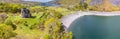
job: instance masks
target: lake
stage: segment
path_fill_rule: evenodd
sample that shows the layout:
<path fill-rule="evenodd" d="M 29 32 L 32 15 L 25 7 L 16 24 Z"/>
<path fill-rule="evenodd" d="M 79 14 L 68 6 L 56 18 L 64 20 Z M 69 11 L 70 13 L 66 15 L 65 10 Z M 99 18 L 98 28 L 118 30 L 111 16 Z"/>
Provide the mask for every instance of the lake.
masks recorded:
<path fill-rule="evenodd" d="M 85 15 L 85 16 L 77 18 L 73 23 L 72 21 L 72 23 L 68 29 L 68 31 L 72 31 L 73 33 L 73 39 L 120 39 L 120 16 L 103 16 L 89 15 Z"/>

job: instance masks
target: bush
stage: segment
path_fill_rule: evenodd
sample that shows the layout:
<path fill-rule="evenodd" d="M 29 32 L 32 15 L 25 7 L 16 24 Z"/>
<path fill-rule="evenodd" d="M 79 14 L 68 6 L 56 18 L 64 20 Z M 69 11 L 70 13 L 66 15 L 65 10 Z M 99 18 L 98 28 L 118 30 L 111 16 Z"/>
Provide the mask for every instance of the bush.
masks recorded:
<path fill-rule="evenodd" d="M 39 38 L 40 33 L 41 32 L 37 30 L 39 29 L 35 28 L 40 26 L 35 26 L 37 22 L 38 23 L 39 22 L 35 20 L 37 19 L 33 18 L 13 18 L 11 19 L 15 19 L 10 21 L 12 21 L 12 24 L 16 26 L 17 28 L 16 27 L 15 32 L 18 34 L 16 36 L 11 39 L 35 39 Z M 10 20 L 8 20 L 7 24 L 9 24 L 9 22 Z M 32 29 L 31 30 L 31 28 L 32 28 Z M 10 23 L 10 24 L 11 24 L 11 23 Z"/>
<path fill-rule="evenodd" d="M 12 27 L 4 24 L 0 24 L 0 39 L 9 39 L 9 38 L 14 36 L 15 34 L 13 31 Z"/>
<path fill-rule="evenodd" d="M 44 7 L 40 6 L 33 6 L 35 7 L 30 7 L 30 9 L 31 13 L 35 13 L 42 12 L 44 11 Z"/>
<path fill-rule="evenodd" d="M 44 33 L 47 37 L 44 37 L 44 35 L 43 35 L 43 39 L 46 39 L 44 38 L 49 39 L 72 39 L 72 34 L 68 32 L 64 32 L 62 25 L 61 27 L 61 22 L 56 18 L 51 18 L 47 20 L 46 21 L 44 24 L 45 28 L 45 32 Z M 48 35 L 46 35 L 46 34 L 47 34 Z"/>
<path fill-rule="evenodd" d="M 35 7 L 30 7 L 31 14 L 32 13 L 37 13 L 41 12 L 48 13 L 52 13 L 50 14 L 55 16 L 53 17 L 58 17 L 59 18 L 63 16 L 64 15 L 70 14 L 70 11 L 68 9 L 59 7 L 49 7 L 37 6 L 33 6 Z"/>
<path fill-rule="evenodd" d="M 32 15 L 36 17 L 32 18 L 21 18 L 20 16 L 12 15 L 8 15 L 8 17 L 6 21 L 5 19 L 5 24 L 10 25 L 13 27 L 15 33 L 17 33 L 17 35 L 11 39 L 40 39 L 38 38 L 42 39 L 40 38 L 45 39 L 65 39 L 63 38 L 68 39 L 66 38 L 71 39 L 72 39 L 72 33 L 66 32 L 64 31 L 61 23 L 59 19 L 60 19 L 61 16 L 62 18 L 62 13 L 67 12 L 68 12 L 68 10 L 63 8 L 51 7 L 46 7 L 46 10 L 41 12 L 39 10 L 38 13 L 31 13 L 34 14 Z M 36 10 L 35 12 L 37 12 Z"/>
<path fill-rule="evenodd" d="M 78 4 L 73 5 L 73 7 L 69 8 L 70 10 L 75 11 L 81 11 L 88 10 L 89 6 L 89 3 L 85 2 L 84 3 Z"/>
<path fill-rule="evenodd" d="M 9 3 L 0 3 L 0 11 L 3 12 L 12 12 L 13 13 L 20 12 L 20 9 L 24 7 L 26 7 L 19 4 Z"/>

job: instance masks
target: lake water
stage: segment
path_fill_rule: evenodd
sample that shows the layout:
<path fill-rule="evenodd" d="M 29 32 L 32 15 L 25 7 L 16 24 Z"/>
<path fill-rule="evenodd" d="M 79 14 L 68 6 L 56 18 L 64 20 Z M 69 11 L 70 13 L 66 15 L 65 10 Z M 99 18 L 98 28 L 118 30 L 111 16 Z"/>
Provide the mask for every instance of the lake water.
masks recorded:
<path fill-rule="evenodd" d="M 91 15 L 87 15 L 82 17 L 81 17 L 75 20 L 70 26 L 68 30 L 73 32 L 73 39 L 120 39 L 120 16 L 99 16 Z"/>

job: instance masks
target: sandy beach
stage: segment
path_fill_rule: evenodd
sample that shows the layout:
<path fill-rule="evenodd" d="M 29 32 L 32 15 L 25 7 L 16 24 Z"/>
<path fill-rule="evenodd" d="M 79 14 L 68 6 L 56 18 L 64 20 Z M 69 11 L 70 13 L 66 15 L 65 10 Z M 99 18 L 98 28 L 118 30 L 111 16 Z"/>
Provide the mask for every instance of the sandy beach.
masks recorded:
<path fill-rule="evenodd" d="M 63 25 L 67 28 L 69 27 L 72 22 L 78 18 L 86 15 L 90 15 L 103 16 L 116 16 L 120 15 L 120 11 L 108 12 L 95 12 L 97 11 L 84 12 L 79 11 L 77 12 L 76 12 L 72 14 L 65 16 L 62 18 L 61 19 Z"/>

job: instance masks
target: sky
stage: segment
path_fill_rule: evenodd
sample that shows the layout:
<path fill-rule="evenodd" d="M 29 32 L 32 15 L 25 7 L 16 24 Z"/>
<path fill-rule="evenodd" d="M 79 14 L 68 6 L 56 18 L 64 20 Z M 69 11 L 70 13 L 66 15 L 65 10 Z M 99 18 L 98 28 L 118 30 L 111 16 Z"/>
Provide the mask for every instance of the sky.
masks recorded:
<path fill-rule="evenodd" d="M 48 2 L 53 0 L 24 0 L 27 1 L 32 1 L 43 2 Z"/>

